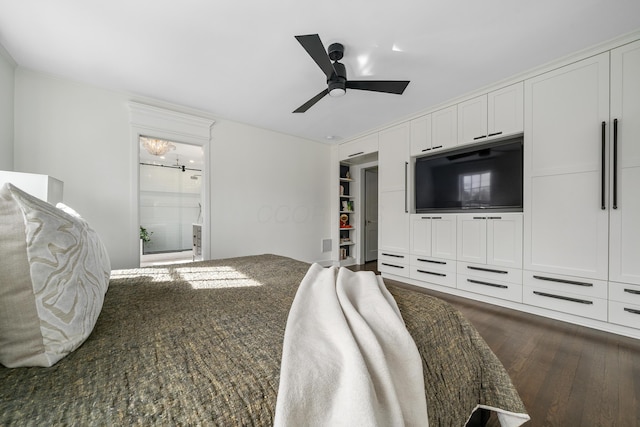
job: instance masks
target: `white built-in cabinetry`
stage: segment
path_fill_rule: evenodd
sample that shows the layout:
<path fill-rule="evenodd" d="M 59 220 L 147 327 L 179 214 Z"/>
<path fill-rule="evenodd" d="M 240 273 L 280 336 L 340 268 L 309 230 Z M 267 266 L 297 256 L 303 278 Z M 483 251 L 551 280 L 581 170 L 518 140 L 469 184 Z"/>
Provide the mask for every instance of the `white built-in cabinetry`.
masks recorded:
<path fill-rule="evenodd" d="M 457 111 L 457 105 L 453 105 L 431 113 L 432 139 L 431 143 L 433 149 L 445 149 L 455 147 L 457 144 L 457 122 L 458 118 Z"/>
<path fill-rule="evenodd" d="M 506 85 L 481 93 L 342 146 L 339 150 L 341 159 L 378 150 L 379 174 L 379 270 L 386 276 L 417 285 L 640 338 L 640 181 L 640 41 L 637 36 L 608 51 L 602 49 L 568 60 L 554 68 L 539 69 Z M 524 212 L 415 214 L 412 204 L 412 168 L 416 157 L 450 149 L 456 146 L 499 139 L 524 133 Z"/>
<path fill-rule="evenodd" d="M 525 86 L 525 160 L 525 266 L 523 299 L 525 303 L 594 319 L 638 327 L 640 323 L 640 299 L 634 291 L 640 291 L 640 194 L 637 189 L 640 181 L 640 98 L 640 41 L 574 63 L 528 80 Z"/>
<path fill-rule="evenodd" d="M 462 144 L 485 141 L 521 133 L 523 132 L 523 82 L 514 84 L 457 104 L 457 143 Z"/>
<path fill-rule="evenodd" d="M 379 191 L 378 198 L 379 202 L 378 213 L 379 237 L 378 246 L 379 252 L 378 265 L 380 271 L 385 271 L 402 276 L 409 276 L 409 230 L 410 226 L 409 203 L 409 172 L 410 128 L 409 123 L 404 123 L 384 130 L 379 133 L 378 187 Z"/>
<path fill-rule="evenodd" d="M 368 135 L 340 145 L 338 147 L 338 160 L 341 161 L 351 160 L 357 157 L 364 156 L 378 151 L 378 136 L 377 132 L 372 134 Z"/>
<path fill-rule="evenodd" d="M 444 286 L 455 287 L 456 257 L 456 215 L 448 214 L 437 215 L 421 214 L 412 214 L 411 219 L 410 246 L 410 278 L 430 282 Z"/>

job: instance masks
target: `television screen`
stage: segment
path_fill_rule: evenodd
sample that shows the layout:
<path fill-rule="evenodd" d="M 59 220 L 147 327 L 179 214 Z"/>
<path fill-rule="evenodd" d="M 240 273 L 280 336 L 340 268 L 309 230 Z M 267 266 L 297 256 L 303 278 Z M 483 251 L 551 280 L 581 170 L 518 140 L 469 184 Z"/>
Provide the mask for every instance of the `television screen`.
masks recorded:
<path fill-rule="evenodd" d="M 502 211 L 522 211 L 523 177 L 523 143 L 522 136 L 514 139 L 488 144 L 468 146 L 461 149 L 440 154 L 416 159 L 415 170 L 415 189 L 416 213 L 437 212 L 483 211 L 487 210 Z"/>

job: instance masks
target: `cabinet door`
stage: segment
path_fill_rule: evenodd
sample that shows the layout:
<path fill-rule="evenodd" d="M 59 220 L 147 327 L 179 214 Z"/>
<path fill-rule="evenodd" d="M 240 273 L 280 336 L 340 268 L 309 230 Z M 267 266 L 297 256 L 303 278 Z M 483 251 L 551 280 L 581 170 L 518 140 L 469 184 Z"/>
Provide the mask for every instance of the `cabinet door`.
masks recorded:
<path fill-rule="evenodd" d="M 379 189 L 381 192 L 386 191 L 406 190 L 408 175 L 409 145 L 410 139 L 410 130 L 409 123 L 405 123 L 379 132 Z"/>
<path fill-rule="evenodd" d="M 602 124 L 608 122 L 609 78 L 608 52 L 538 76 L 525 82 L 525 126 L 524 159 L 525 265 L 525 269 L 606 280 L 608 271 L 608 212 L 602 208 L 601 197 L 606 184 L 602 182 L 603 149 Z"/>
<path fill-rule="evenodd" d="M 409 254 L 409 240 L 410 216 L 405 210 L 405 191 L 388 191 L 379 193 L 379 250 L 384 250 Z"/>
<path fill-rule="evenodd" d="M 430 152 L 432 148 L 431 139 L 432 138 L 431 131 L 431 115 L 426 115 L 410 121 L 410 156 L 417 156 Z"/>
<path fill-rule="evenodd" d="M 524 95 L 523 82 L 515 84 L 489 93 L 487 101 L 488 127 L 487 129 L 489 138 L 494 137 L 496 138 L 508 135 L 522 133 L 524 129 L 524 115 L 523 111 L 524 107 Z"/>
<path fill-rule="evenodd" d="M 432 217 L 431 246 L 431 253 L 432 257 L 437 258 L 456 260 L 456 215 L 444 215 L 442 216 L 436 216 Z"/>
<path fill-rule="evenodd" d="M 613 121 L 617 119 L 617 139 L 611 147 L 612 166 L 615 158 L 617 168 L 612 168 L 612 189 L 610 201 L 610 265 L 609 280 L 628 283 L 640 284 L 640 109 L 640 41 L 612 50 L 611 63 L 611 127 L 615 126 Z M 614 199 L 613 178 L 616 178 L 615 185 L 615 202 Z M 613 141 L 613 129 L 611 131 Z"/>
<path fill-rule="evenodd" d="M 523 219 L 522 214 L 501 214 L 488 216 L 486 234 L 486 245 L 487 243 L 486 260 L 487 264 L 522 269 L 522 242 Z"/>
<path fill-rule="evenodd" d="M 437 111 L 431 114 L 432 118 L 432 149 L 448 148 L 457 146 L 457 105 L 453 105 L 453 106 Z"/>
<path fill-rule="evenodd" d="M 483 95 L 458 104 L 458 133 L 457 138 L 458 144 L 462 144 L 483 141 L 487 136 L 487 95 Z"/>
<path fill-rule="evenodd" d="M 457 219 L 458 232 L 457 241 L 457 260 L 462 261 L 483 264 L 487 263 L 487 220 L 485 216 L 459 215 Z"/>
<path fill-rule="evenodd" d="M 431 256 L 431 241 L 432 221 L 429 216 L 417 215 L 411 215 L 410 246 L 410 250 L 411 254 L 423 256 Z"/>
<path fill-rule="evenodd" d="M 378 151 L 378 132 L 343 144 L 338 147 L 338 156 L 340 161 L 351 159 Z"/>

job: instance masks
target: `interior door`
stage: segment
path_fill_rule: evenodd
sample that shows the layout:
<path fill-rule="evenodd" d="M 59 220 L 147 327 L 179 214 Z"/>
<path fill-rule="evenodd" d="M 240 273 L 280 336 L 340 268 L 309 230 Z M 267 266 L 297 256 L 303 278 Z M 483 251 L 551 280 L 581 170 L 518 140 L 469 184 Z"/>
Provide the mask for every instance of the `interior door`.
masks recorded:
<path fill-rule="evenodd" d="M 378 243 L 378 172 L 376 168 L 364 170 L 365 178 L 364 216 L 365 234 L 365 262 L 373 261 L 377 259 Z"/>

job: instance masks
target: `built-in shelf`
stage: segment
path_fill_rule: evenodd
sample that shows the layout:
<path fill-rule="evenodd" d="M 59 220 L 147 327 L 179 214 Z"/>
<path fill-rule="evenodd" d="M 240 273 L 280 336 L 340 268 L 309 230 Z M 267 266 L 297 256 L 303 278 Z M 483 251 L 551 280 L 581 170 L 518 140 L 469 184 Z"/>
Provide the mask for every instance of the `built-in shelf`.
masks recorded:
<path fill-rule="evenodd" d="M 338 258 L 340 265 L 349 265 L 355 263 L 356 248 L 357 248 L 354 230 L 355 219 L 354 214 L 355 194 L 354 179 L 351 175 L 350 165 L 341 162 L 339 174 L 339 193 L 338 208 L 339 206 L 338 216 L 340 217 L 338 225 L 339 233 Z M 341 224 L 348 224 L 350 227 L 342 227 Z"/>

